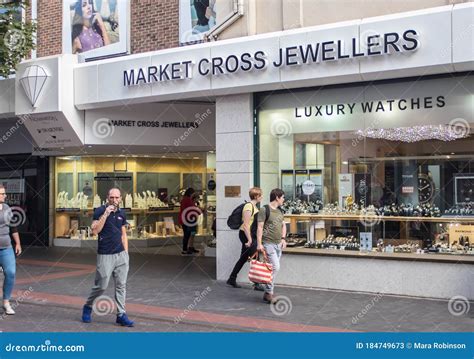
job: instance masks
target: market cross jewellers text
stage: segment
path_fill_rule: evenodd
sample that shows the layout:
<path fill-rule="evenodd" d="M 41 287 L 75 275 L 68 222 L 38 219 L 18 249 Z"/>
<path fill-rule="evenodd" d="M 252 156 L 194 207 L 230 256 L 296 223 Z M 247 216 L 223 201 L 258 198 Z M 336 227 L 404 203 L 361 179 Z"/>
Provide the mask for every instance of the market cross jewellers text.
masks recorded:
<path fill-rule="evenodd" d="M 195 69 L 202 76 L 216 76 L 235 73 L 239 71 L 247 72 L 254 70 L 262 70 L 270 66 L 277 68 L 285 66 L 294 66 L 308 64 L 384 55 L 416 51 L 420 47 L 417 30 L 409 29 L 402 33 L 396 32 L 388 32 L 380 34 L 371 33 L 361 40 L 364 46 L 360 44 L 358 39 L 354 37 L 348 41 L 340 39 L 285 47 L 279 49 L 278 60 L 272 62 L 268 61 L 268 55 L 264 50 L 259 50 L 252 53 L 246 52 L 236 55 L 232 54 L 225 57 L 217 56 L 210 58 L 203 58 L 198 61 L 188 60 L 131 69 L 123 71 L 123 86 L 131 86 L 177 80 L 192 79 Z"/>
<path fill-rule="evenodd" d="M 195 121 L 193 122 L 165 121 L 148 121 L 142 120 L 138 121 L 134 120 L 109 120 L 107 124 L 111 127 L 146 127 L 150 128 L 154 127 L 169 128 L 179 128 L 188 129 L 192 127 L 194 128 L 198 128 L 200 124 Z"/>

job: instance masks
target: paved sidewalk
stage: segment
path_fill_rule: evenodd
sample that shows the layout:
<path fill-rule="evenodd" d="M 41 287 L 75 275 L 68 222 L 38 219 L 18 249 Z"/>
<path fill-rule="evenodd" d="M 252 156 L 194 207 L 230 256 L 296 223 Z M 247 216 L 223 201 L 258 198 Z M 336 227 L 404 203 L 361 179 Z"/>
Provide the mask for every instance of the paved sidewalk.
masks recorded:
<path fill-rule="evenodd" d="M 56 248 L 31 248 L 25 250 L 18 263 L 16 293 L 18 302 L 17 315 L 9 317 L 0 314 L 0 331 L 139 331 L 150 332 L 189 331 L 204 332 L 227 331 L 310 331 L 385 331 L 389 332 L 418 331 L 451 332 L 472 331 L 474 327 L 474 306 L 472 302 L 470 312 L 459 316 L 452 315 L 448 309 L 448 302 L 444 301 L 285 287 L 277 287 L 277 294 L 283 296 L 280 305 L 273 307 L 261 301 L 262 293 L 254 291 L 249 284 L 240 289 L 235 289 L 215 280 L 215 259 L 203 257 L 186 257 L 154 254 L 152 250 L 131 253 L 131 263 L 127 292 L 127 311 L 137 324 L 135 328 L 122 328 L 115 325 L 112 283 L 106 293 L 108 297 L 98 303 L 97 311 L 103 315 L 94 315 L 94 323 L 86 324 L 80 322 L 81 308 L 93 284 L 95 267 L 95 253 L 88 249 Z"/>

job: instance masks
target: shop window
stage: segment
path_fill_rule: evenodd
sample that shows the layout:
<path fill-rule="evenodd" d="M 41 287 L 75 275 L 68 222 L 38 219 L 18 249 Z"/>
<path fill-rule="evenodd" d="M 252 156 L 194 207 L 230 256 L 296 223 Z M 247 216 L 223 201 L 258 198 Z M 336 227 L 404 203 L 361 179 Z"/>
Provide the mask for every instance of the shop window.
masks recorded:
<path fill-rule="evenodd" d="M 447 79 L 425 79 L 412 82 L 387 83 L 300 91 L 262 94 L 259 99 L 259 180 L 266 199 L 272 188 L 279 187 L 285 191 L 287 201 L 284 206 L 290 234 L 290 247 L 302 247 L 309 251 L 322 250 L 339 254 L 341 250 L 348 250 L 391 253 L 474 254 L 474 124 L 472 120 L 472 95 L 474 83 L 472 75 Z"/>
<path fill-rule="evenodd" d="M 198 235 L 205 237 L 212 234 L 211 228 L 215 215 L 215 194 L 209 194 L 203 187 L 203 178 L 215 178 L 215 154 L 199 153 L 197 154 L 178 154 L 154 156 L 137 156 L 117 159 L 111 156 L 58 157 L 55 161 L 55 191 L 56 195 L 55 240 L 92 240 L 96 239 L 91 233 L 90 228 L 94 209 L 106 203 L 107 195 L 110 188 L 115 187 L 121 189 L 122 199 L 120 206 L 124 208 L 130 225 L 128 230 L 129 240 L 144 240 L 146 246 L 157 245 L 157 240 L 182 236 L 182 230 L 178 220 L 179 206 L 184 190 L 192 186 L 199 194 L 198 201 L 203 213 L 198 230 Z"/>

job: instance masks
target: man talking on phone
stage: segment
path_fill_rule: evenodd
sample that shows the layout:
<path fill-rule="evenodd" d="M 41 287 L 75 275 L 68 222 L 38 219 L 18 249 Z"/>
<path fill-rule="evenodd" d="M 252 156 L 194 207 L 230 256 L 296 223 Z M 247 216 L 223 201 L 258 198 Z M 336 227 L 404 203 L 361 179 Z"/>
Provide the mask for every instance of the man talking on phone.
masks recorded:
<path fill-rule="evenodd" d="M 115 299 L 117 306 L 117 316 L 116 323 L 122 326 L 133 327 L 134 322 L 129 319 L 125 310 L 126 284 L 129 267 L 128 240 L 126 233 L 126 227 L 127 223 L 126 218 L 125 211 L 119 208 L 119 204 L 121 200 L 121 191 L 117 188 L 111 188 L 108 193 L 108 204 L 95 209 L 94 212 L 92 226 L 92 233 L 98 236 L 98 245 L 97 266 L 95 280 L 91 293 L 86 302 L 83 308 L 82 321 L 89 324 L 92 320 L 93 302 L 104 293 L 108 286 L 110 278 L 113 276 L 115 283 Z"/>

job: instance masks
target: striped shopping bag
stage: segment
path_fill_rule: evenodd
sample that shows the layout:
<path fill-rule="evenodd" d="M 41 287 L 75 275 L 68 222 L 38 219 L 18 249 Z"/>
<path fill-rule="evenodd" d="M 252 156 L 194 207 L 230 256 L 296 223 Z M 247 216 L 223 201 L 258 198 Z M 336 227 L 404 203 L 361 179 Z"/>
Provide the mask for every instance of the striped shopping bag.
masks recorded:
<path fill-rule="evenodd" d="M 272 274 L 273 270 L 273 267 L 271 263 L 269 263 L 268 258 L 265 251 L 263 251 L 263 262 L 259 260 L 259 252 L 257 251 L 253 256 L 249 257 L 250 265 L 249 276 L 249 280 L 254 283 L 258 283 L 263 284 L 271 283 L 273 278 Z"/>

